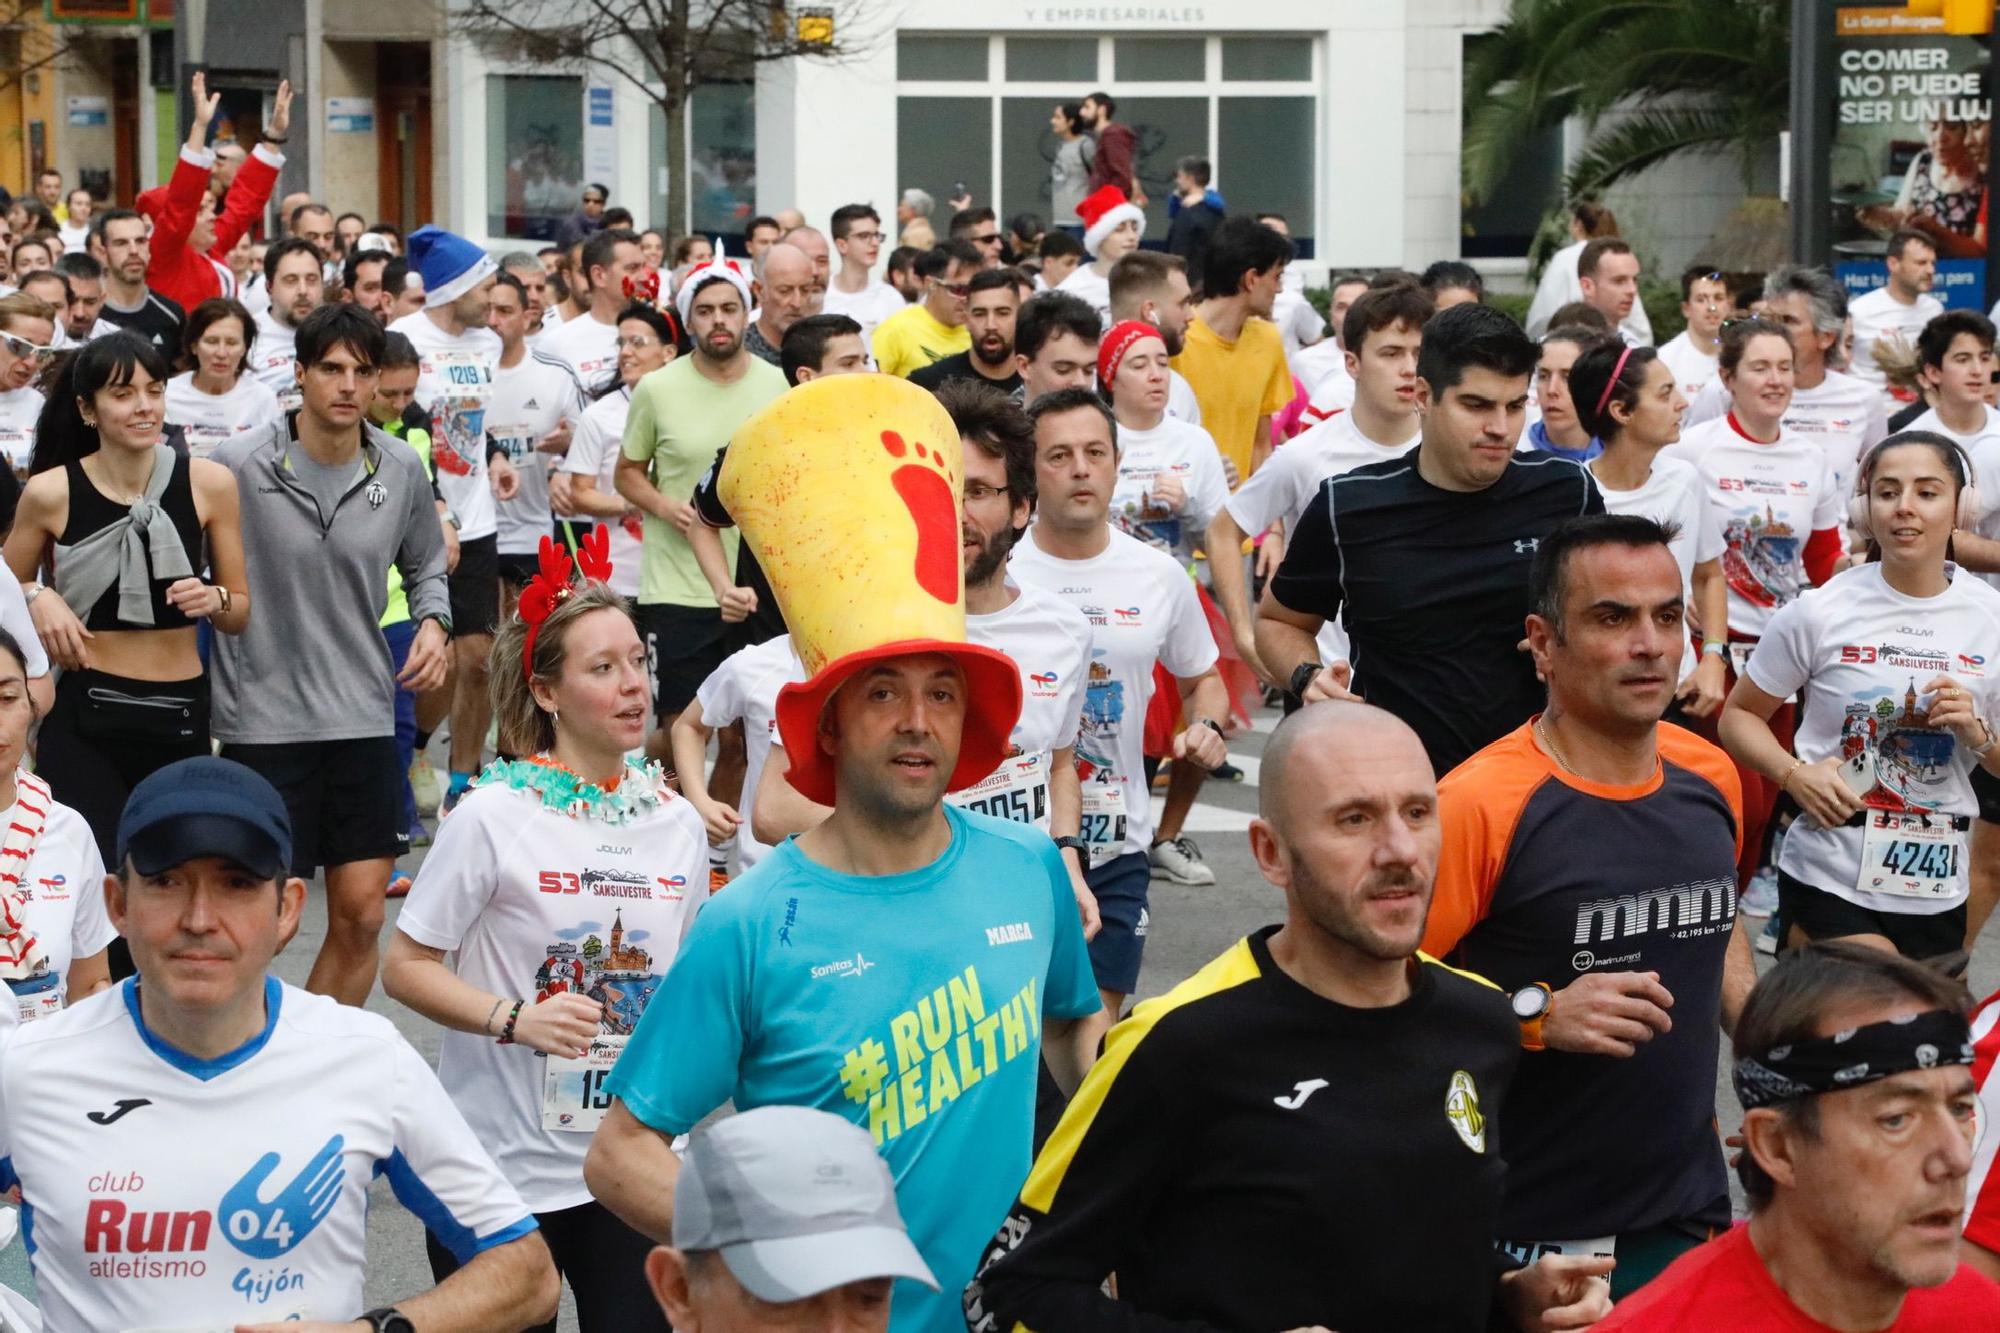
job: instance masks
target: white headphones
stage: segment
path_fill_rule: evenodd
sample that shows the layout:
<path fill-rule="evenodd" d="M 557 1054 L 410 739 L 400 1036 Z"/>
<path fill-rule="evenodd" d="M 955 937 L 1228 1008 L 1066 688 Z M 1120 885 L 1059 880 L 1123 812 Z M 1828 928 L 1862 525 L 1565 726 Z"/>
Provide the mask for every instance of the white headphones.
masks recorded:
<path fill-rule="evenodd" d="M 1954 523 L 1957 529 L 1973 529 L 1984 514 L 1975 478 L 1974 465 L 1968 451 L 1955 440 L 1938 432 L 1919 430 L 1905 430 L 1892 435 L 1876 444 L 1862 459 L 1856 474 L 1857 488 L 1848 501 L 1848 524 L 1865 538 L 1874 539 L 1869 515 L 1870 503 L 1868 481 L 1875 459 L 1886 449 L 1908 444 L 1919 444 L 1948 447 L 1956 462 L 1957 479 L 1960 484 Z"/>

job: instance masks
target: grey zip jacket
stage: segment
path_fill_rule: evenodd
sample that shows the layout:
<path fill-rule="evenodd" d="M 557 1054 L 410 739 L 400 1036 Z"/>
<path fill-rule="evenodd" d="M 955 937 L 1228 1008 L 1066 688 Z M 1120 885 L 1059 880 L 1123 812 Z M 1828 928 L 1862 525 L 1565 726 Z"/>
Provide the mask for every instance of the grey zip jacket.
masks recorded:
<path fill-rule="evenodd" d="M 212 733 L 225 744 L 278 744 L 394 735 L 394 684 L 391 654 L 378 626 L 387 602 L 387 574 L 392 562 L 402 572 L 412 621 L 434 618 L 450 623 L 444 546 L 430 483 L 414 449 L 364 422 L 362 473 L 327 517 L 287 466 L 287 449 L 299 450 L 287 416 L 266 432 L 239 433 L 211 456 L 237 475 L 252 614 L 244 634 L 214 636 L 212 664 Z"/>

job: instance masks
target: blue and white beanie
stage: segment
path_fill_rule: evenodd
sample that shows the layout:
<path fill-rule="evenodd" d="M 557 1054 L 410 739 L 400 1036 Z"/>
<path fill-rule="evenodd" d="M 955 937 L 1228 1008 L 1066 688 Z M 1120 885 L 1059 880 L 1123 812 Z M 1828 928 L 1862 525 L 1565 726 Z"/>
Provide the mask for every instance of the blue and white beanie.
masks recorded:
<path fill-rule="evenodd" d="M 452 303 L 498 269 L 497 263 L 479 247 L 470 241 L 435 225 L 426 225 L 410 233 L 407 242 L 408 261 L 419 271 L 424 283 L 426 308 L 435 308 Z"/>

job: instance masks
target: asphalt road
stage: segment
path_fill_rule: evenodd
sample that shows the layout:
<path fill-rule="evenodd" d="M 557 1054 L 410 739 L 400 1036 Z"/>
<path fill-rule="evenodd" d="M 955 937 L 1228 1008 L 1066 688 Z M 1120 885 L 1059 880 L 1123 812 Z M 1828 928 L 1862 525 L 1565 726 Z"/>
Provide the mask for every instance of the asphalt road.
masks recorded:
<path fill-rule="evenodd" d="M 1231 742 L 1232 759 L 1247 771 L 1242 784 L 1209 783 L 1186 828 L 1218 875 L 1216 886 L 1193 889 L 1155 880 L 1152 890 L 1151 925 L 1140 989 L 1142 997 L 1162 993 L 1193 973 L 1252 928 L 1283 918 L 1282 893 L 1262 879 L 1250 857 L 1244 832 L 1256 806 L 1257 761 L 1277 713 L 1268 712 L 1259 716 L 1256 729 Z M 385 1304 L 431 1285 L 420 1226 L 393 1198 L 384 1182 L 377 1181 L 369 1219 L 369 1303 Z M 276 969 L 287 981 L 302 983 L 323 935 L 323 900 L 314 895 L 300 936 L 277 961 Z M 393 1017 L 402 1031 L 426 1056 L 435 1059 L 438 1029 L 382 996 L 378 987 L 369 1007 Z M 2000 989 L 2000 927 L 1989 926 L 1975 955 L 1970 980 L 1976 995 Z M 1718 1084 L 1718 1121 L 1732 1128 L 1741 1114 L 1728 1085 L 1725 1067 Z M 575 1330 L 573 1311 L 566 1295 L 561 1329 Z M 398 908 L 390 904 L 391 927 Z"/>

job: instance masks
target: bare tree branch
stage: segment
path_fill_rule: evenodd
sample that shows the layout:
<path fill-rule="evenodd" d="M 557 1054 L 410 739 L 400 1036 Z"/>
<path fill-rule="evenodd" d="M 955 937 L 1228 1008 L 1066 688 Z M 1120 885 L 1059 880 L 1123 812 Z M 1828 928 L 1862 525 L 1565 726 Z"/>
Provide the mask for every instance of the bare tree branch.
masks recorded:
<path fill-rule="evenodd" d="M 9 0 L 0 6 L 0 40 L 12 38 L 10 58 L 0 62 L 0 90 L 10 89 L 21 83 L 27 75 L 56 64 L 69 54 L 77 43 L 73 25 L 30 24 L 27 19 L 30 14 L 38 14 L 44 9 L 41 0 Z M 31 38 L 39 34 L 46 46 L 45 52 L 30 59 L 25 52 Z"/>

